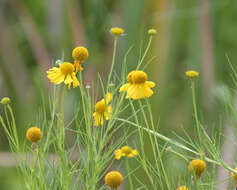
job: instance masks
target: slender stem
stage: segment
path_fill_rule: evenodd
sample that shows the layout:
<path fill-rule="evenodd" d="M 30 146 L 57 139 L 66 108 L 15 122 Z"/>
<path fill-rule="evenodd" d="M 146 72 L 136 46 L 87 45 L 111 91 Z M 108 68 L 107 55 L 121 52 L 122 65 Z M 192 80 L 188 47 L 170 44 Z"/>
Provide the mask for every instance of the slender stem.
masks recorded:
<path fill-rule="evenodd" d="M 142 58 L 141 59 L 138 64 L 136 69 L 137 71 L 140 67 L 146 56 L 151 45 L 151 43 L 153 38 L 152 34 L 149 39 L 148 45 L 147 46 Z"/>
<path fill-rule="evenodd" d="M 129 163 L 128 162 L 128 158 L 124 158 L 126 159 L 125 163 L 126 161 L 126 167 L 128 176 L 129 188 L 131 190 L 135 189 L 133 187 L 132 178 L 131 180 L 131 175 L 129 174 L 130 170 Z"/>
<path fill-rule="evenodd" d="M 53 106 L 51 114 L 51 119 L 48 129 L 46 140 L 45 145 L 43 151 L 44 149 L 44 153 L 45 152 L 48 146 L 49 140 L 51 136 L 52 132 L 51 130 L 53 126 L 54 122 L 54 120 L 56 109 L 57 98 L 56 95 L 57 97 L 56 89 L 56 85 L 54 85 L 54 89 L 53 102 Z"/>
<path fill-rule="evenodd" d="M 65 139 L 64 130 L 64 100 L 66 88 L 64 84 L 64 86 L 61 99 L 61 120 L 62 124 L 61 129 L 61 137 L 59 138 L 63 141 L 61 143 L 62 147 L 61 147 L 64 154 L 64 137 Z"/>
<path fill-rule="evenodd" d="M 19 151 L 20 150 L 18 137 L 17 132 L 16 124 L 14 116 L 12 109 L 10 105 L 7 105 L 7 107 L 10 113 L 12 122 L 13 133 L 13 137 L 14 135 L 17 151 Z"/>
<path fill-rule="evenodd" d="M 117 49 L 117 45 L 118 37 L 116 36 L 115 35 L 114 40 L 113 54 L 111 68 L 109 74 L 107 84 L 107 89 L 106 93 L 108 90 L 109 86 L 113 70 L 115 62 L 116 53 Z"/>
<path fill-rule="evenodd" d="M 198 135 L 199 141 L 199 142 L 201 145 L 202 148 L 202 143 L 200 129 L 198 118 L 197 107 L 195 93 L 195 82 L 192 78 L 191 80 L 191 84 L 192 94 L 192 100 L 193 104 L 194 114 L 196 125 Z"/>

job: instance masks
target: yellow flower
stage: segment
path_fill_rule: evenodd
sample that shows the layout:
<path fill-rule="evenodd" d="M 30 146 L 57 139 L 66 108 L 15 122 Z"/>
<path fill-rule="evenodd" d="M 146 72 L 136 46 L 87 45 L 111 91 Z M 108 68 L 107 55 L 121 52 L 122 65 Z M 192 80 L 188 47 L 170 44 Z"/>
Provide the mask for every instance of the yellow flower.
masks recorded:
<path fill-rule="evenodd" d="M 76 69 L 76 72 L 78 72 L 78 70 L 82 71 L 83 69 L 83 67 L 81 65 L 88 57 L 89 54 L 87 49 L 85 47 L 81 46 L 74 48 L 72 52 L 72 56 L 74 60 L 74 65 Z"/>
<path fill-rule="evenodd" d="M 105 183 L 110 187 L 113 189 L 114 188 L 118 189 L 118 187 L 123 181 L 123 177 L 120 172 L 114 171 L 110 171 L 112 172 L 107 173 L 105 177 Z"/>
<path fill-rule="evenodd" d="M 237 174 L 236 174 L 233 172 L 231 172 L 232 177 L 235 181 L 236 185 L 237 183 Z M 237 168 L 234 168 L 235 171 L 237 171 Z"/>
<path fill-rule="evenodd" d="M 186 76 L 190 78 L 195 78 L 199 76 L 199 73 L 198 72 L 193 70 L 188 70 L 190 71 L 186 71 Z"/>
<path fill-rule="evenodd" d="M 26 136 L 27 138 L 30 142 L 35 142 L 35 143 L 39 141 L 41 139 L 42 133 L 40 129 L 41 128 L 39 128 L 35 126 L 30 128 L 27 130 Z"/>
<path fill-rule="evenodd" d="M 0 103 L 4 105 L 10 104 L 11 101 L 9 97 L 4 97 L 2 98 Z"/>
<path fill-rule="evenodd" d="M 95 112 L 93 113 L 94 121 L 94 126 L 96 126 L 103 125 L 104 123 L 104 117 L 107 120 L 109 120 L 110 117 L 112 112 L 112 107 L 111 105 L 107 105 L 111 102 L 112 96 L 111 92 L 106 94 L 106 99 L 103 99 L 97 102 L 95 106 Z"/>
<path fill-rule="evenodd" d="M 192 172 L 194 171 L 197 177 L 200 178 L 202 173 L 203 173 L 206 168 L 206 164 L 203 160 L 197 159 L 195 159 L 191 161 L 188 167 L 189 171 Z"/>
<path fill-rule="evenodd" d="M 73 84 L 73 88 L 79 86 L 79 82 L 74 71 L 74 67 L 71 63 L 67 62 L 65 62 L 61 64 L 59 68 L 58 67 L 54 67 L 48 70 L 47 73 L 47 77 L 49 78 L 52 83 L 59 84 L 63 82 L 67 85 L 70 90 L 71 84 Z"/>
<path fill-rule="evenodd" d="M 128 83 L 124 85 L 120 88 L 120 92 L 127 92 L 126 98 L 138 99 L 151 97 L 153 93 L 154 92 L 150 89 L 153 88 L 155 85 L 155 83 L 151 81 L 147 81 L 147 75 L 145 72 L 137 70 L 138 71 L 131 71 L 128 75 L 127 77 Z"/>
<path fill-rule="evenodd" d="M 124 32 L 124 30 L 123 29 L 118 27 L 113 27 L 115 28 L 111 28 L 110 31 L 112 34 L 118 36 L 118 35 L 122 35 Z"/>
<path fill-rule="evenodd" d="M 132 148 L 128 146 L 124 146 L 120 149 L 115 150 L 115 159 L 120 160 L 120 158 L 125 156 L 132 157 L 136 156 L 138 155 L 138 151 L 136 149 L 132 149 Z"/>
<path fill-rule="evenodd" d="M 158 32 L 154 29 L 149 29 L 148 32 L 149 35 L 156 35 L 157 33 Z"/>
<path fill-rule="evenodd" d="M 181 186 L 176 189 L 177 190 L 188 190 L 188 187 L 186 186 Z"/>

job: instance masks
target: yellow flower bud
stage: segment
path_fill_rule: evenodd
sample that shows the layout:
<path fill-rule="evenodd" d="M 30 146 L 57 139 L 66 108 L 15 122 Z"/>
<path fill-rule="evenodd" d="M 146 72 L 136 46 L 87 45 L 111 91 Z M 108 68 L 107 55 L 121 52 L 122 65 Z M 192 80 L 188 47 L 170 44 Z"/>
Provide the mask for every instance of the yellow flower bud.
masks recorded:
<path fill-rule="evenodd" d="M 4 105 L 10 104 L 11 101 L 9 97 L 4 97 L 2 98 L 0 103 Z"/>
<path fill-rule="evenodd" d="M 117 188 L 123 181 L 123 176 L 121 175 L 122 174 L 116 171 L 110 171 L 112 172 L 107 173 L 105 177 L 105 182 L 109 187 L 113 188 Z"/>
<path fill-rule="evenodd" d="M 193 70 L 190 70 L 186 72 L 186 76 L 190 78 L 195 78 L 199 76 L 199 73 L 198 72 Z"/>
<path fill-rule="evenodd" d="M 125 31 L 121 28 L 115 27 L 113 28 L 111 28 L 110 31 L 112 34 L 118 36 L 123 34 L 124 32 Z"/>
<path fill-rule="evenodd" d="M 195 172 L 196 176 L 199 178 L 200 178 L 202 173 L 205 171 L 206 167 L 206 163 L 202 160 L 198 159 L 195 159 L 191 161 L 188 167 L 189 171 L 191 172 Z"/>
<path fill-rule="evenodd" d="M 30 128 L 27 130 L 26 136 L 29 141 L 32 142 L 36 143 L 37 142 L 41 139 L 42 133 L 40 129 L 41 128 L 39 128 L 35 126 Z"/>
<path fill-rule="evenodd" d="M 149 29 L 148 32 L 149 35 L 156 35 L 157 33 L 158 32 L 154 29 Z"/>

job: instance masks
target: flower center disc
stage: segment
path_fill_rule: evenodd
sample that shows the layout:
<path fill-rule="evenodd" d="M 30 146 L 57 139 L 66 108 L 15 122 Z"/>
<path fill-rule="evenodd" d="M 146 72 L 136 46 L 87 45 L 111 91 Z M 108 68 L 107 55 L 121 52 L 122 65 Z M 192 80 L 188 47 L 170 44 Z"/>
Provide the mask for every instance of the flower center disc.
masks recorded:
<path fill-rule="evenodd" d="M 64 63 L 60 65 L 60 69 L 63 74 L 67 75 L 68 74 L 72 74 L 74 70 L 74 66 L 70 63 L 68 62 L 64 62 Z"/>
<path fill-rule="evenodd" d="M 137 71 L 132 71 L 128 74 L 127 78 L 128 82 L 132 84 L 133 83 L 132 79 L 132 75 Z"/>
<path fill-rule="evenodd" d="M 85 48 L 81 46 L 76 48 L 75 48 L 72 53 L 72 57 L 76 60 L 80 60 L 78 61 L 83 62 L 87 59 L 88 55 L 88 50 Z"/>
<path fill-rule="evenodd" d="M 137 71 L 133 73 L 132 77 L 132 81 L 137 84 L 140 84 L 146 82 L 147 78 L 147 74 L 145 72 L 141 71 Z"/>
<path fill-rule="evenodd" d="M 126 146 L 125 146 L 121 148 L 122 152 L 126 154 L 127 155 L 131 153 L 132 151 L 132 149 L 130 147 Z"/>
<path fill-rule="evenodd" d="M 97 102 L 95 106 L 95 111 L 101 114 L 103 114 L 105 112 L 106 106 L 104 101 L 102 100 L 98 102 Z"/>

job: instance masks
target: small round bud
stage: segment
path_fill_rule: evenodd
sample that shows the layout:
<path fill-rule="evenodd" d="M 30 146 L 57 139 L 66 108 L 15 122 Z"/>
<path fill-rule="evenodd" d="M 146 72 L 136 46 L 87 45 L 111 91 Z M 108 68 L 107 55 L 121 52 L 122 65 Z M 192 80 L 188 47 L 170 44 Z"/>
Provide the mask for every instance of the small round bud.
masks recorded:
<path fill-rule="evenodd" d="M 116 27 L 114 27 L 110 29 L 110 32 L 114 35 L 118 36 L 124 34 L 124 30 L 122 28 Z"/>
<path fill-rule="evenodd" d="M 63 62 L 62 60 L 57 60 L 55 63 L 55 65 L 59 67 Z"/>
<path fill-rule="evenodd" d="M 9 97 L 4 97 L 2 98 L 0 103 L 4 105 L 10 104 L 11 101 Z"/>
<path fill-rule="evenodd" d="M 199 76 L 199 73 L 198 72 L 193 70 L 190 70 L 186 72 L 186 76 L 190 78 L 195 78 Z"/>
<path fill-rule="evenodd" d="M 158 32 L 154 29 L 149 29 L 148 32 L 149 35 L 156 35 L 157 33 Z"/>

